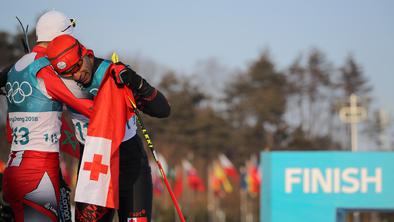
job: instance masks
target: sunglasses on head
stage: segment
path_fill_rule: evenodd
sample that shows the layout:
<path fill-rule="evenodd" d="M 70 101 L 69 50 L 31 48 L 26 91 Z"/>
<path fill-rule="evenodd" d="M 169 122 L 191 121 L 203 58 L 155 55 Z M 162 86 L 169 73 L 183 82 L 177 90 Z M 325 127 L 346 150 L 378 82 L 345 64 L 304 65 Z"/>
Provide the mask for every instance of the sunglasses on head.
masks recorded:
<path fill-rule="evenodd" d="M 70 25 L 69 25 L 63 30 L 61 31 L 64 32 L 70 28 L 73 27 L 73 28 L 76 27 L 76 20 L 74 19 L 70 19 L 70 23 L 71 21 Z"/>

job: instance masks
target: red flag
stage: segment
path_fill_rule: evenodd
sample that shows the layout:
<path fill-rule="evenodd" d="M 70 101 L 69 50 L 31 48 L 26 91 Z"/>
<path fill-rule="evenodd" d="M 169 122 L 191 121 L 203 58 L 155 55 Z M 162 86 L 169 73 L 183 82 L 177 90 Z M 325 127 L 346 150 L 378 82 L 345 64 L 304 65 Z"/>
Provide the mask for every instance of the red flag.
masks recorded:
<path fill-rule="evenodd" d="M 74 157 L 79 159 L 80 157 L 79 144 L 72 129 L 71 128 L 65 118 L 63 114 L 61 119 L 62 123 L 61 129 L 60 148 L 61 151 L 66 153 Z"/>
<path fill-rule="evenodd" d="M 198 176 L 197 171 L 191 164 L 189 161 L 185 160 L 183 160 L 182 163 L 184 169 L 186 173 L 189 187 L 190 187 L 194 190 L 200 191 L 201 192 L 205 191 L 205 187 L 202 179 Z"/>
<path fill-rule="evenodd" d="M 87 136 L 78 179 L 75 197 L 75 201 L 93 204 L 105 207 L 118 209 L 119 203 L 119 189 L 118 185 L 119 171 L 119 146 L 124 136 L 126 121 L 134 115 L 131 103 L 128 99 L 134 100 L 129 89 L 125 87 L 118 88 L 113 79 L 108 76 L 111 76 L 107 73 L 95 99 L 93 114 L 90 119 Z"/>
<path fill-rule="evenodd" d="M 250 160 L 248 161 L 247 166 L 247 177 L 246 179 L 248 187 L 248 192 L 253 196 L 255 196 L 259 194 L 260 190 L 260 186 L 261 180 L 260 173 L 258 165 L 258 161 L 256 156 L 252 156 Z"/>
<path fill-rule="evenodd" d="M 181 169 L 176 169 L 176 176 L 174 184 L 174 195 L 177 197 L 175 198 L 180 198 L 183 192 L 183 174 Z"/>
<path fill-rule="evenodd" d="M 231 161 L 222 153 L 218 156 L 220 163 L 226 175 L 235 179 L 238 179 L 239 176 L 237 170 Z"/>

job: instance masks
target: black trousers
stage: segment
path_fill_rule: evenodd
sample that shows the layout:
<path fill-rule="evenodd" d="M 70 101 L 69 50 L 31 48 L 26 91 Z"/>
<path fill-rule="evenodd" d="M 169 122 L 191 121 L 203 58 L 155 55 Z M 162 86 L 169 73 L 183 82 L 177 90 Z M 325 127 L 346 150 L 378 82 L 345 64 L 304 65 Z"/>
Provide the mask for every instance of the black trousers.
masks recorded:
<path fill-rule="evenodd" d="M 142 143 L 141 138 L 137 135 L 126 141 L 121 143 L 120 147 L 119 174 L 119 208 L 118 213 L 120 222 L 126 222 L 132 218 L 147 218 L 147 222 L 151 222 L 152 200 L 152 182 L 151 171 L 147 155 Z M 90 204 L 80 203 L 76 202 L 76 222 L 94 221 L 101 222 L 112 222 L 115 210 Z M 81 157 L 83 152 L 83 146 L 81 146 Z M 81 159 L 78 163 L 80 168 Z"/>

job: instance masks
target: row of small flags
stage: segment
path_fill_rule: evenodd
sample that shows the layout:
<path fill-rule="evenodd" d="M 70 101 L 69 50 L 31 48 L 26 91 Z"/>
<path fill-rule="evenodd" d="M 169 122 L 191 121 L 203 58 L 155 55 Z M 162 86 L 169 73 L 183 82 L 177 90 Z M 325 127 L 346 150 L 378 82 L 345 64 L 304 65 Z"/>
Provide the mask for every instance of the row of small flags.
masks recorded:
<path fill-rule="evenodd" d="M 260 192 L 261 174 L 258 162 L 257 156 L 253 155 L 250 159 L 246 161 L 245 165 L 242 171 L 244 171 L 241 175 L 242 179 L 241 180 L 241 189 L 242 189 L 248 193 L 253 196 L 257 196 Z"/>
<path fill-rule="evenodd" d="M 234 192 L 234 186 L 241 189 L 240 191 L 254 197 L 259 196 L 261 179 L 258 164 L 257 156 L 253 156 L 248 160 L 238 170 L 225 154 L 221 153 L 209 164 L 206 176 L 208 180 L 205 182 L 198 171 L 189 160 L 183 159 L 180 164 L 173 168 L 168 167 L 167 160 L 161 155 L 157 155 L 168 177 L 172 183 L 173 191 L 177 198 L 181 197 L 185 190 L 189 192 L 191 190 L 195 192 L 202 193 L 208 191 L 209 196 L 223 197 L 225 195 Z M 75 137 L 66 121 L 62 118 L 62 134 L 60 142 L 62 153 L 66 153 L 74 157 L 79 158 L 79 147 Z M 155 163 L 151 164 L 152 172 L 153 191 L 155 196 L 160 196 L 165 190 L 164 185 L 159 172 Z M 76 182 L 76 174 L 68 175 L 66 164 L 62 160 L 61 167 L 64 178 L 68 184 Z M 75 186 L 75 184 L 70 185 Z"/>
<path fill-rule="evenodd" d="M 202 179 L 201 175 L 189 160 L 183 159 L 179 165 L 173 168 L 169 168 L 165 159 L 162 155 L 158 155 L 160 160 L 167 175 L 171 180 L 174 193 L 177 198 L 181 197 L 185 189 L 192 190 L 196 192 L 205 192 L 207 189 L 212 190 L 215 196 L 220 196 L 234 192 L 234 185 L 238 184 L 242 191 L 247 193 L 252 196 L 257 196 L 260 191 L 261 176 L 258 164 L 257 156 L 253 156 L 244 163 L 246 164 L 238 170 L 225 154 L 219 154 L 217 158 L 208 167 L 207 183 Z M 160 196 L 165 190 L 160 174 L 156 168 L 155 163 L 151 163 L 154 195 Z"/>
<path fill-rule="evenodd" d="M 158 157 L 167 175 L 173 182 L 173 189 L 176 196 L 179 197 L 183 194 L 184 185 L 197 192 L 205 192 L 208 185 L 208 189 L 213 191 L 215 195 L 222 195 L 228 193 L 232 193 L 234 184 L 239 184 L 242 191 L 247 192 L 249 195 L 254 196 L 258 195 L 261 181 L 261 176 L 258 165 L 258 160 L 256 155 L 252 155 L 239 170 L 234 165 L 225 154 L 220 153 L 216 159 L 210 164 L 208 171 L 208 180 L 206 184 L 195 167 L 194 167 L 190 161 L 183 159 L 180 165 L 173 168 L 169 168 L 165 159 L 160 153 Z M 79 158 L 79 145 L 69 125 L 62 115 L 62 134 L 60 142 L 62 152 L 66 153 L 74 157 Z M 159 195 L 163 192 L 164 188 L 159 171 L 158 171 L 155 163 L 151 163 L 152 173 L 152 177 L 155 195 Z M 62 173 L 67 174 L 65 168 Z"/>

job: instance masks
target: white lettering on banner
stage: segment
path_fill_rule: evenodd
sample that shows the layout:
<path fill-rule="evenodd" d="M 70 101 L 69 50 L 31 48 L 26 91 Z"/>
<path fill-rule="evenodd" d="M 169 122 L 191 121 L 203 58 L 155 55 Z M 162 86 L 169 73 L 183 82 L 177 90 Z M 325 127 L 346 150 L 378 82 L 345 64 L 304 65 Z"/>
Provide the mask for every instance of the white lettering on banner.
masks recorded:
<path fill-rule="evenodd" d="M 328 168 L 324 169 L 316 168 L 285 168 L 285 193 L 293 193 L 294 187 L 298 186 L 302 189 L 303 193 L 309 194 L 310 193 L 315 194 L 320 192 L 323 193 L 339 193 L 350 194 L 358 192 L 364 193 L 368 193 L 369 189 L 369 185 L 374 186 L 374 193 L 382 193 L 382 168 L 378 167 L 374 169 L 374 173 L 369 172 L 367 168 L 359 168 L 352 167 L 344 169 L 334 168 Z"/>
<path fill-rule="evenodd" d="M 380 193 L 382 192 L 382 174 L 381 169 L 377 170 L 375 168 L 375 176 L 368 176 L 368 174 L 367 169 L 363 168 L 361 172 L 361 180 L 362 178 L 361 191 L 363 193 L 367 193 L 368 191 L 368 183 L 374 183 L 376 184 L 375 188 L 375 192 Z"/>
<path fill-rule="evenodd" d="M 302 173 L 302 169 L 300 168 L 287 168 L 285 172 L 285 183 L 286 189 L 285 187 L 286 193 L 291 193 L 292 191 L 292 185 L 296 183 L 301 183 L 301 179 L 299 177 L 295 177 L 295 175 L 298 175 Z"/>
<path fill-rule="evenodd" d="M 356 168 L 347 168 L 347 169 L 343 174 L 343 179 L 348 185 L 342 188 L 344 193 L 353 193 L 357 192 L 360 188 L 360 184 L 357 177 L 356 179 L 356 177 L 359 172 L 360 171 Z"/>

